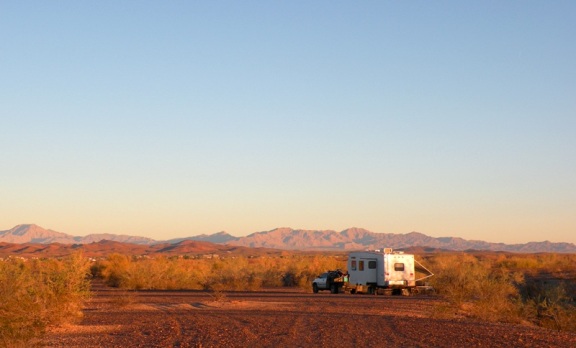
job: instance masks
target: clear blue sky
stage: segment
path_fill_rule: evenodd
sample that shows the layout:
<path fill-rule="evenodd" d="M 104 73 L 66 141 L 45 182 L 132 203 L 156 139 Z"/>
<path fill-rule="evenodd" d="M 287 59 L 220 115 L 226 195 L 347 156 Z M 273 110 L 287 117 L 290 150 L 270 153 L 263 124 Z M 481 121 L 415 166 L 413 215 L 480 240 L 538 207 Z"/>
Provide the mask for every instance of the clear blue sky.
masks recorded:
<path fill-rule="evenodd" d="M 76 235 L 92 233 L 121 233 L 163 239 L 224 231 L 239 236 L 280 227 L 341 230 L 355 226 L 377 232 L 400 233 L 417 231 L 433 236 L 449 236 L 509 243 L 535 241 L 576 242 L 576 1 L 415 1 L 411 2 L 365 1 L 1 1 L 0 14 L 0 231 L 25 222 Z"/>

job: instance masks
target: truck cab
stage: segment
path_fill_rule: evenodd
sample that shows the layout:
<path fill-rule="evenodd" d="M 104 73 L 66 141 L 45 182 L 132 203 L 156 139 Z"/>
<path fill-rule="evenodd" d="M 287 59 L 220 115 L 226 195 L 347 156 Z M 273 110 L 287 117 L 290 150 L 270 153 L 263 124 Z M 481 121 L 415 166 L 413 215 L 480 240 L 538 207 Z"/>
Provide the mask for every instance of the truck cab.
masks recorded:
<path fill-rule="evenodd" d="M 340 270 L 336 270 L 323 273 L 313 280 L 312 285 L 312 289 L 314 293 L 318 293 L 321 290 L 329 290 L 334 294 L 339 292 L 339 291 L 347 280 L 347 276 Z"/>

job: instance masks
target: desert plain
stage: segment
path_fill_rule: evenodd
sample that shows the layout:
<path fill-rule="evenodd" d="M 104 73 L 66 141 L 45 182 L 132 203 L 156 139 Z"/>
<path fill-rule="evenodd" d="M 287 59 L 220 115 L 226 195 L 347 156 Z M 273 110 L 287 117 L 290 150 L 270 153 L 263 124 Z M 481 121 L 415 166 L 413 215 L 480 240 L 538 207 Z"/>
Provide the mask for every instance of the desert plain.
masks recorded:
<path fill-rule="evenodd" d="M 242 291 L 213 292 L 207 291 L 161 291 L 151 290 L 129 291 L 111 288 L 94 282 L 92 297 L 86 305 L 80 322 L 50 329 L 40 344 L 50 347 L 313 347 L 490 347 L 576 347 L 576 334 L 551 330 L 532 326 L 485 322 L 464 317 L 440 318 L 434 314 L 441 298 L 427 295 L 399 296 L 332 294 L 325 292 L 314 294 L 305 290 L 288 288 L 246 292 Z"/>

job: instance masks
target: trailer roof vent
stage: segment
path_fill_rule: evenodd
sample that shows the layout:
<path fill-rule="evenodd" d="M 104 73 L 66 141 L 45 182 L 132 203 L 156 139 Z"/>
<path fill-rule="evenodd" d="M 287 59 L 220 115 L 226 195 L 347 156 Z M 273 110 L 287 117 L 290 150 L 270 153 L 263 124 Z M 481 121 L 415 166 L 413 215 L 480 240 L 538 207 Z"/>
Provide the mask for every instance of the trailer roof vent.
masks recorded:
<path fill-rule="evenodd" d="M 384 248 L 383 251 L 385 254 L 389 254 L 393 252 L 393 249 L 391 248 Z"/>

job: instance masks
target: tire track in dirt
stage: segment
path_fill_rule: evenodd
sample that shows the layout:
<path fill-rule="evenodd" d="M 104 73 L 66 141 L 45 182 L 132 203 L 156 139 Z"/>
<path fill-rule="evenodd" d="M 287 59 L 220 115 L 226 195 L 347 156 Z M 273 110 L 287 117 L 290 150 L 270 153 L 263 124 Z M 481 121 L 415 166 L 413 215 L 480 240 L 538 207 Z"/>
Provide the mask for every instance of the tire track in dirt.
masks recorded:
<path fill-rule="evenodd" d="M 157 303 L 151 306 L 161 312 L 165 318 L 163 321 L 163 326 L 166 337 L 162 345 L 164 347 L 182 347 L 186 333 L 183 324 L 183 317 L 180 312 L 189 310 L 190 306 L 179 304 L 167 303 Z"/>

